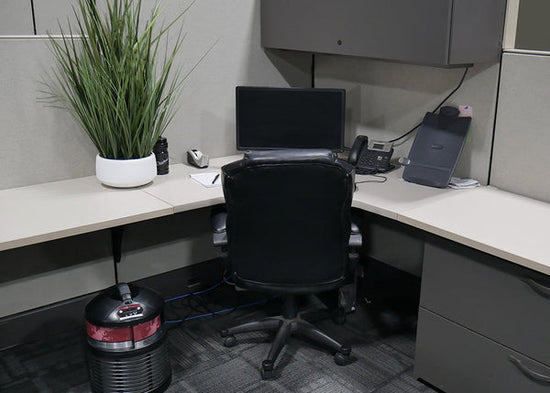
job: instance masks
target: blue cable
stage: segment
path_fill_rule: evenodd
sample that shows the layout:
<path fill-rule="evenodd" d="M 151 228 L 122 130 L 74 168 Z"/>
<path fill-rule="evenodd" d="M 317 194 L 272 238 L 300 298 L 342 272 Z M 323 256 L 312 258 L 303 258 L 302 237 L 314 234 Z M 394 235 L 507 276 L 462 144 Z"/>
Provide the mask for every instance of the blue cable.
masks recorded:
<path fill-rule="evenodd" d="M 226 312 L 231 311 L 256 305 L 265 303 L 274 298 L 279 297 L 277 296 L 273 296 L 273 297 L 250 303 L 242 305 L 213 312 L 194 316 L 178 320 L 171 320 L 163 322 L 165 323 L 179 323 L 190 320 L 194 319 L 203 318 L 201 317 L 211 316 L 219 314 Z"/>
<path fill-rule="evenodd" d="M 197 295 L 205 293 L 210 291 L 218 287 L 229 279 L 229 276 L 228 278 L 224 278 L 223 280 L 211 287 L 207 289 L 195 292 L 182 295 L 165 300 L 163 301 L 166 303 L 176 300 L 185 298 L 192 295 Z"/>

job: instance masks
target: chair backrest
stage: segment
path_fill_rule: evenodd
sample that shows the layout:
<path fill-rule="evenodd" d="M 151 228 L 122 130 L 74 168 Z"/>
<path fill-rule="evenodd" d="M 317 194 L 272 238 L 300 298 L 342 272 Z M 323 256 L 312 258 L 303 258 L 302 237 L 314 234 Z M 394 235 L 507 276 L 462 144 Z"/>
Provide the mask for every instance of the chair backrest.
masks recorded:
<path fill-rule="evenodd" d="M 336 287 L 341 283 L 347 273 L 348 253 L 351 220 L 350 215 L 352 196 L 354 187 L 353 168 L 347 163 L 337 160 L 329 150 L 278 150 L 248 153 L 243 159 L 222 167 L 222 179 L 227 211 L 228 252 L 233 274 L 239 285 L 255 289 L 277 292 L 302 293 L 320 291 Z"/>

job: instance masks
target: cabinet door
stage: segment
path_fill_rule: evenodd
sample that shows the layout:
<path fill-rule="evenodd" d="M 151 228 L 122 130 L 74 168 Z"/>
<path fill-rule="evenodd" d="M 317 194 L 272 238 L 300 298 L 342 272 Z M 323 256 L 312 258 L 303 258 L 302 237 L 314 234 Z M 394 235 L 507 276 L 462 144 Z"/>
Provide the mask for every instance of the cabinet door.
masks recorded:
<path fill-rule="evenodd" d="M 344 1 L 324 0 L 262 0 L 261 6 L 262 34 L 262 45 L 267 47 L 368 57 L 428 64 L 446 64 L 448 60 L 452 4 L 452 0 L 348 0 Z"/>

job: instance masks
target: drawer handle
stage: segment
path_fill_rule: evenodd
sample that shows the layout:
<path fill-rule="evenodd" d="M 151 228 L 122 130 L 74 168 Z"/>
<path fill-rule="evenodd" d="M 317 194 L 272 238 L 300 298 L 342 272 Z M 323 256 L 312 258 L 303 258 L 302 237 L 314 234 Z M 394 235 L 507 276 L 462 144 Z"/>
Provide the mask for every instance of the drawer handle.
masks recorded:
<path fill-rule="evenodd" d="M 550 288 L 547 287 L 539 283 L 532 279 L 525 279 L 524 281 L 536 292 L 541 295 L 550 298 Z"/>
<path fill-rule="evenodd" d="M 539 373 L 535 371 L 531 370 L 525 365 L 519 359 L 512 355 L 510 355 L 509 360 L 524 374 L 530 379 L 536 382 L 546 383 L 546 384 L 550 383 L 550 376 Z"/>

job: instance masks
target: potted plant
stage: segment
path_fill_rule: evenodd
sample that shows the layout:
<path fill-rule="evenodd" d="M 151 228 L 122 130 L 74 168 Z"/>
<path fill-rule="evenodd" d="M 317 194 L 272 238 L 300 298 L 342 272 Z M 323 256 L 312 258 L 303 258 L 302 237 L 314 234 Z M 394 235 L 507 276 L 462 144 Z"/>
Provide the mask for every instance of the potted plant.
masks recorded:
<path fill-rule="evenodd" d="M 133 187 L 149 183 L 156 176 L 156 161 L 152 149 L 174 115 L 173 105 L 179 91 L 179 72 L 173 72 L 174 58 L 181 44 L 179 35 L 173 46 L 159 51 L 161 40 L 179 17 L 165 27 L 156 27 L 160 12 L 158 7 L 153 9 L 149 20 L 143 22 L 140 18 L 141 0 L 103 0 L 105 12 L 101 13 L 96 0 L 79 0 L 75 12 L 76 28 L 69 26 L 69 34 L 62 33 L 61 39 L 49 36 L 56 64 L 54 75 L 47 84 L 53 97 L 67 107 L 90 138 L 98 151 L 96 158 L 96 175 L 103 184 L 118 187 Z"/>

